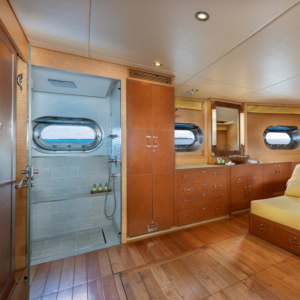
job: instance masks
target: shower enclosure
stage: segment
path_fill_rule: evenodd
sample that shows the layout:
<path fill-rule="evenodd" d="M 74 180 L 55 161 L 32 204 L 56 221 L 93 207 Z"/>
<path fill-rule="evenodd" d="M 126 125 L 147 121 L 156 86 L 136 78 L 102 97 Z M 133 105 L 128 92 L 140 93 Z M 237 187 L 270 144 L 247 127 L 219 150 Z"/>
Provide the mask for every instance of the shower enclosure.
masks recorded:
<path fill-rule="evenodd" d="M 40 67 L 32 66 L 31 78 L 33 82 L 31 92 L 32 101 L 29 114 L 31 125 L 32 142 L 31 155 L 33 168 L 38 170 L 39 174 L 34 175 L 34 185 L 31 189 L 30 206 L 30 265 L 39 264 L 120 244 L 121 232 L 121 105 L 120 81 L 112 79 Z"/>

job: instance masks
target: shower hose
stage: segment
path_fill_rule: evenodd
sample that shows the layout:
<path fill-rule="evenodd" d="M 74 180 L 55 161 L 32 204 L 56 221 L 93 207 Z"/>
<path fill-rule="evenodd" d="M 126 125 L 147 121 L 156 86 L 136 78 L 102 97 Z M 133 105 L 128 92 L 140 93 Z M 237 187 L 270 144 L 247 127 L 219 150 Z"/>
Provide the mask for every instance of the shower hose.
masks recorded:
<path fill-rule="evenodd" d="M 113 178 L 113 186 L 114 202 L 114 209 L 111 215 L 108 215 L 107 212 L 107 203 L 108 193 L 110 185 L 111 172 L 111 168 L 109 166 L 109 174 L 108 181 L 108 185 L 106 193 L 104 208 L 105 215 L 107 218 L 111 218 L 114 214 L 116 210 L 116 205 L 117 205 L 116 201 L 115 188 L 115 178 Z"/>

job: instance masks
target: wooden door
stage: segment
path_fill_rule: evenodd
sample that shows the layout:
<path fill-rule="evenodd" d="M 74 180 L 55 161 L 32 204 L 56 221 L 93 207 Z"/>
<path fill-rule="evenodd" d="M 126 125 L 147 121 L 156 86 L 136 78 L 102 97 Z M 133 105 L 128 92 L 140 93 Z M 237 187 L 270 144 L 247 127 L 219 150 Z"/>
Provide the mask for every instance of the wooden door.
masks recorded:
<path fill-rule="evenodd" d="M 231 186 L 231 209 L 232 211 L 241 209 L 248 208 L 249 206 L 250 201 L 248 193 L 248 185 L 243 185 L 239 186 Z"/>
<path fill-rule="evenodd" d="M 174 90 L 175 89 L 163 86 L 153 85 L 152 88 L 153 134 L 153 218 L 157 218 L 166 216 L 173 215 L 174 191 L 174 154 L 175 150 L 174 141 Z"/>
<path fill-rule="evenodd" d="M 260 200 L 264 199 L 263 184 L 261 183 L 259 184 L 252 184 L 248 186 L 248 192 L 249 200 L 251 201 L 256 200 Z"/>
<path fill-rule="evenodd" d="M 275 193 L 275 188 L 277 180 L 276 172 L 277 172 L 275 164 L 267 164 L 265 165 L 264 166 L 264 174 L 263 178 L 264 186 L 264 197 L 265 199 L 274 197 L 273 196 L 274 191 Z"/>
<path fill-rule="evenodd" d="M 14 162 L 16 154 L 15 147 L 15 100 L 14 95 L 16 91 L 15 87 L 16 69 L 16 60 L 17 56 L 14 48 L 1 26 L 0 27 L 0 299 L 6 299 L 14 283 L 14 224 L 15 206 L 14 195 L 15 169 L 16 167 Z"/>
<path fill-rule="evenodd" d="M 286 185 L 287 181 L 291 178 L 292 174 L 292 164 L 290 163 L 282 163 L 277 165 L 278 171 L 277 178 L 277 182 L 275 186 L 275 192 L 284 192 L 286 189 Z"/>

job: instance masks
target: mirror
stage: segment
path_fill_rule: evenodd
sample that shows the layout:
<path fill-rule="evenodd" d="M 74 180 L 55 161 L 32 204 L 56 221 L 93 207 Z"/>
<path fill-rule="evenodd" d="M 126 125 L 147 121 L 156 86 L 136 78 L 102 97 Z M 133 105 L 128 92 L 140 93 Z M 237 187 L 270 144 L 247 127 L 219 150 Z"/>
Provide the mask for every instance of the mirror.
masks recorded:
<path fill-rule="evenodd" d="M 226 156 L 231 155 L 240 154 L 241 150 L 240 129 L 240 118 L 241 108 L 239 105 L 231 104 L 220 102 L 214 102 L 212 105 L 212 152 L 216 155 L 222 155 Z"/>

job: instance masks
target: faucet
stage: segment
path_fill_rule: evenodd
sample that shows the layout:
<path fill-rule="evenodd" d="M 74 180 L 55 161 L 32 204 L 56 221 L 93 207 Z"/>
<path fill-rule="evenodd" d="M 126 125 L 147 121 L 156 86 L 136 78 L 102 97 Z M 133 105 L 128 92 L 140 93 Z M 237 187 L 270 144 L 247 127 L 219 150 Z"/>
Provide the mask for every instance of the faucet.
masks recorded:
<path fill-rule="evenodd" d="M 242 143 L 240 146 L 241 155 L 243 156 L 244 154 L 244 147 L 243 149 L 244 145 Z"/>
<path fill-rule="evenodd" d="M 230 147 L 230 151 L 232 151 L 232 147 L 228 144 L 225 144 L 222 148 L 223 150 L 225 146 L 229 146 Z"/>

